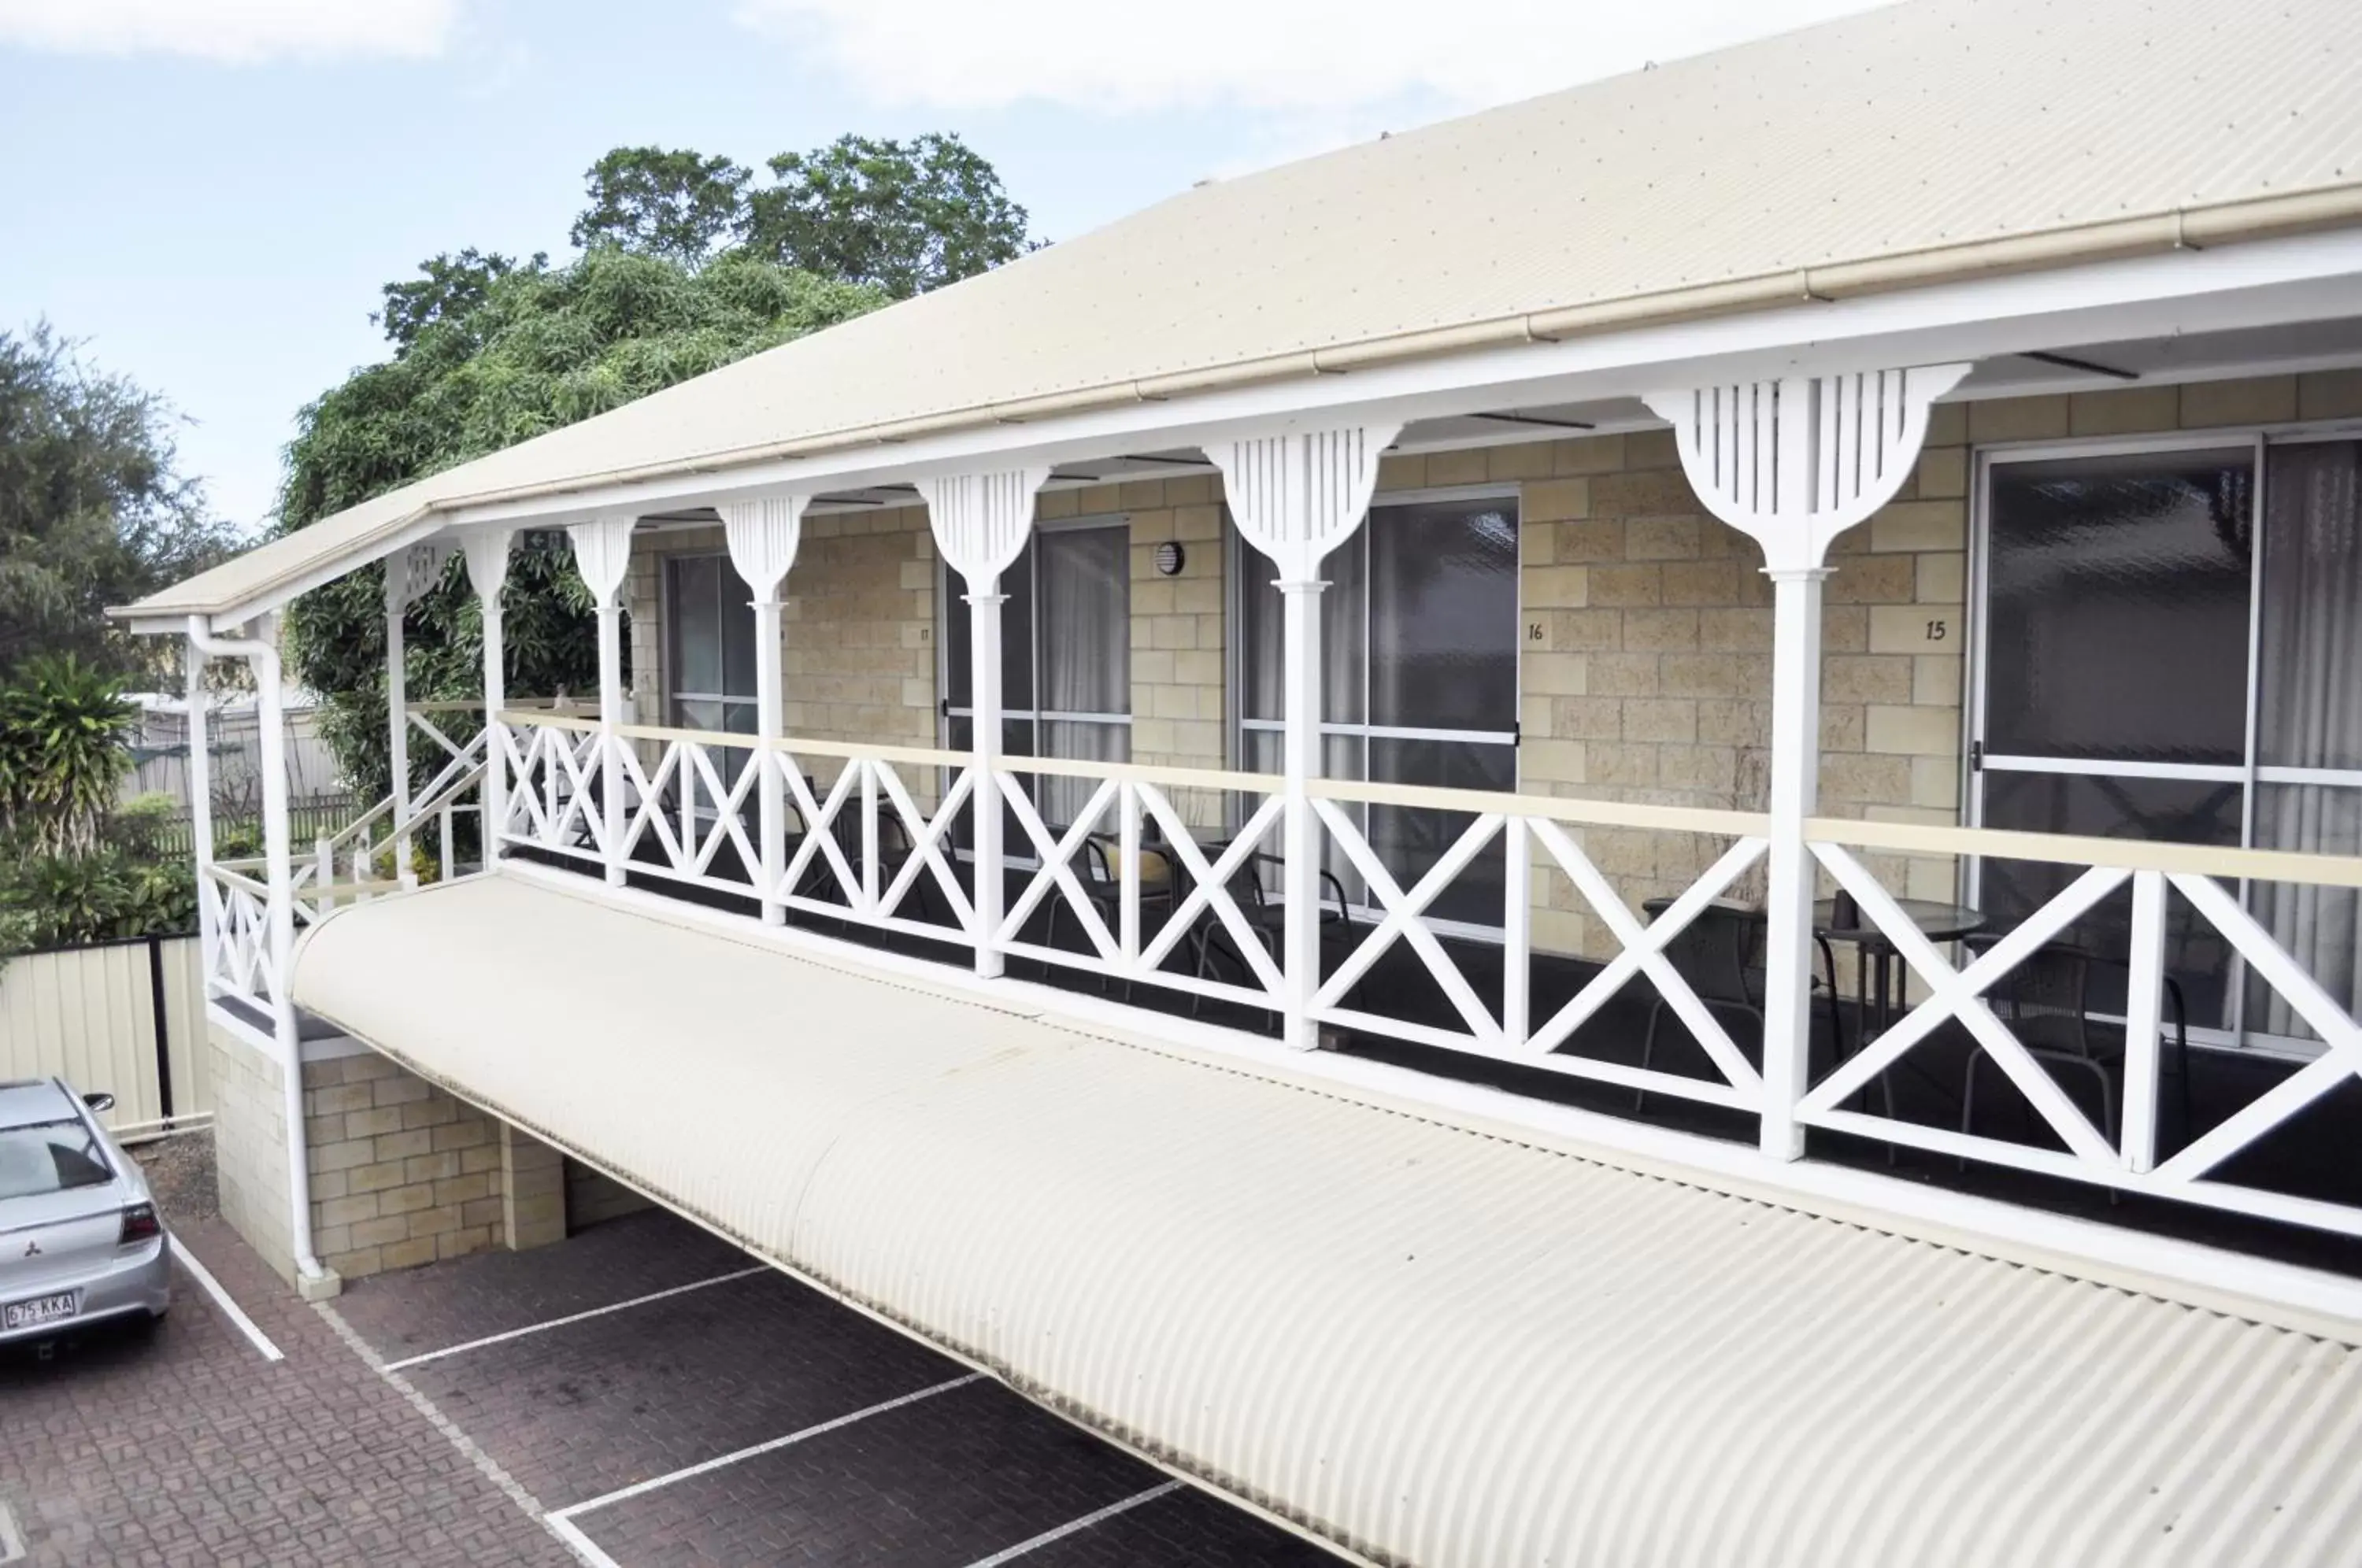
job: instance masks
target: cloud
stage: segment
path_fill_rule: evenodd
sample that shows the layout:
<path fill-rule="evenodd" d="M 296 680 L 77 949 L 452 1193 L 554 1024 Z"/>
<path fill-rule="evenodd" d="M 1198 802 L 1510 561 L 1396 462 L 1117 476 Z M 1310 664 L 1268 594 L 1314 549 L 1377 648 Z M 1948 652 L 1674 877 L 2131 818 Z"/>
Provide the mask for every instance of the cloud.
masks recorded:
<path fill-rule="evenodd" d="M 104 54 L 171 53 L 241 65 L 288 57 L 308 59 L 359 56 L 426 57 L 440 53 L 453 34 L 459 0 L 0 0 L 0 43 L 59 52 Z"/>
<path fill-rule="evenodd" d="M 1388 102 L 1424 101 L 1454 110 L 1490 105 L 1864 9 L 1882 0 L 1496 0 L 1465 13 L 1407 0 L 1198 0 L 1175 7 L 1084 0 L 738 0 L 738 20 L 811 55 L 874 97 L 891 103 L 956 108 L 997 108 L 1031 101 L 1115 116 L 1226 105 L 1297 115 L 1335 116 Z"/>

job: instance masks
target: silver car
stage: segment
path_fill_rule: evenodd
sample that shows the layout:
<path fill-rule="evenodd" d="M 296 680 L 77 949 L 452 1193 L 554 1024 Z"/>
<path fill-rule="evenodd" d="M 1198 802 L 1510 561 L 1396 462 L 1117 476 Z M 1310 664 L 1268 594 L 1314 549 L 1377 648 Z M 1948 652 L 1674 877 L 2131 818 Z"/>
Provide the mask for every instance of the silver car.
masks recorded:
<path fill-rule="evenodd" d="M 0 1344 L 42 1337 L 102 1320 L 144 1314 L 150 1320 L 163 1317 L 170 1305 L 170 1267 L 162 1227 L 142 1172 L 102 1128 L 92 1112 L 112 1105 L 111 1097 L 94 1094 L 87 1104 L 58 1078 L 0 1083 Z"/>

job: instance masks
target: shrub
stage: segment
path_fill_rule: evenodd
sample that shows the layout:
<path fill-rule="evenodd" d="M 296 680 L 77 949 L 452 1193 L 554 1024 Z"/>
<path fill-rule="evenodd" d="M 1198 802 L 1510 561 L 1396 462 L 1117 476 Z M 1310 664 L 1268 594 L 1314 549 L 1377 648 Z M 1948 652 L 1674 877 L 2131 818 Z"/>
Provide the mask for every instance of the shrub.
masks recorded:
<path fill-rule="evenodd" d="M 122 697 L 116 679 L 70 656 L 28 660 L 0 690 L 0 830 L 20 834 L 39 855 L 72 856 L 93 852 L 130 759 L 127 741 L 137 712 Z"/>

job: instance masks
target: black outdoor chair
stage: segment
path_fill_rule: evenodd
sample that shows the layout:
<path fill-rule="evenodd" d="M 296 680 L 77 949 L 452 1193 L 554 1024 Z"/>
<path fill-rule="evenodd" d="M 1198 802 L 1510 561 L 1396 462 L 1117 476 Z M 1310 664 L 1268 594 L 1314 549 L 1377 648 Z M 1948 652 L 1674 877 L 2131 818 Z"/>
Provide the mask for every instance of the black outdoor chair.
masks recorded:
<path fill-rule="evenodd" d="M 902 818 L 881 801 L 877 822 L 878 887 L 882 896 L 915 853 L 915 845 Z M 857 797 L 848 800 L 828 829 L 857 880 L 865 870 Z M 815 853 L 794 889 L 795 897 L 836 903 L 844 902 L 844 893 L 824 853 Z M 923 868 L 914 878 L 900 907 L 907 917 L 927 923 L 939 923 L 932 872 Z M 791 862 L 809 831 L 792 797 L 787 802 L 786 857 Z M 814 800 L 824 801 L 827 794 L 814 787 Z"/>
<path fill-rule="evenodd" d="M 1121 854 L 1121 839 L 1111 834 L 1090 834 L 1082 841 L 1079 880 L 1084 893 L 1105 925 L 1112 931 L 1120 923 L 1121 885 L 1115 869 Z M 1142 881 L 1140 901 L 1143 941 L 1155 930 L 1151 914 L 1160 910 L 1169 915 L 1175 902 L 1171 863 L 1164 852 L 1146 845 L 1140 850 Z M 1069 913 L 1066 900 L 1055 889 L 1049 896 L 1050 908 L 1045 944 L 1054 947 L 1062 916 Z M 1129 1003 L 1135 989 L 1131 981 L 1125 981 L 1122 999 Z M 1108 977 L 1102 974 L 1099 986 L 1103 995 L 1109 989 Z"/>
<path fill-rule="evenodd" d="M 1752 1021 L 1754 1030 L 1735 1042 L 1760 1065 L 1764 1028 L 1763 1000 L 1766 977 L 1759 958 L 1767 926 L 1762 912 L 1736 900 L 1712 900 L 1666 946 L 1663 953 L 1676 972 L 1709 1010 L 1738 1015 Z M 1816 998 L 1827 1006 L 1831 1043 L 1839 1060 L 1847 1055 L 1838 1001 L 1836 960 L 1829 942 L 1816 935 L 1824 972 L 1811 982 Z M 1639 1063 L 1643 1071 L 1650 1067 L 1658 1032 L 1670 1005 L 1661 994 L 1653 997 Z M 1644 900 L 1643 911 L 1652 919 L 1662 914 L 1675 900 L 1661 897 Z M 1878 1083 L 1888 1116 L 1893 1114 L 1893 1096 L 1883 1074 Z M 1645 1090 L 1635 1090 L 1635 1110 L 1645 1104 Z"/>
<path fill-rule="evenodd" d="M 2103 1133 L 2112 1144 L 2117 1143 L 2119 1096 L 2126 1040 L 2123 1030 L 2096 1023 L 2092 1015 L 2091 983 L 2094 968 L 2125 966 L 2070 940 L 2041 945 L 1992 985 L 1985 993 L 1989 1007 L 2038 1063 L 2054 1063 L 2090 1077 L 2098 1090 Z M 2191 1100 L 2186 1006 L 2180 986 L 2169 975 L 2165 979 L 2167 1024 L 2179 1068 L 2181 1125 L 2185 1137 L 2191 1124 Z M 1972 1042 L 1963 1076 L 1960 1128 L 1964 1133 L 1973 1132 L 1978 1073 L 1988 1054 Z M 1964 939 L 1971 951 L 1982 954 L 2003 939 L 1999 933 L 1980 933 Z"/>
<path fill-rule="evenodd" d="M 1266 867 L 1284 876 L 1286 862 L 1281 856 L 1255 851 L 1230 879 L 1229 889 L 1245 924 L 1269 955 L 1277 961 L 1285 924 L 1285 904 L 1267 893 L 1264 873 Z M 1195 953 L 1195 977 L 1204 980 L 1218 955 L 1240 970 L 1242 985 L 1253 983 L 1253 972 L 1220 919 L 1209 908 L 1200 915 L 1188 937 Z M 1319 873 L 1323 891 L 1319 924 L 1324 929 L 1342 925 L 1347 920 L 1345 890 L 1340 878 L 1323 867 Z M 1204 998 L 1193 994 L 1190 1015 L 1198 1016 Z M 1277 1013 L 1266 1010 L 1266 1018 L 1276 1027 Z"/>

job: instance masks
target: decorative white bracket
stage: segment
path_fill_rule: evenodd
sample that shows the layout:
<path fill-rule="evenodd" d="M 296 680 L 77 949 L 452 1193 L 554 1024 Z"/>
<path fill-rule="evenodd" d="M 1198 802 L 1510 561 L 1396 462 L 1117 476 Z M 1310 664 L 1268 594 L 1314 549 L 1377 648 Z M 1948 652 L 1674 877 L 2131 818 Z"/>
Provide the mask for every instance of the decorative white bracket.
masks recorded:
<path fill-rule="evenodd" d="M 580 574 L 602 611 L 613 607 L 628 570 L 635 518 L 628 516 L 605 516 L 588 523 L 569 525 L 567 530 Z"/>
<path fill-rule="evenodd" d="M 488 606 L 496 606 L 508 575 L 513 530 L 503 528 L 487 528 L 468 532 L 463 537 L 460 548 L 466 562 L 466 569 L 472 589 Z"/>
<path fill-rule="evenodd" d="M 945 562 L 969 583 L 972 592 L 988 593 L 1021 553 L 1032 526 L 1036 493 L 1049 475 L 1046 466 L 1020 469 L 939 478 L 927 482 L 927 502 L 932 529 Z"/>
<path fill-rule="evenodd" d="M 1315 581 L 1320 560 L 1360 525 L 1374 487 L 1381 455 L 1398 432 L 1399 425 L 1351 427 L 1253 438 L 1209 447 L 1206 453 L 1221 471 L 1229 507 L 1242 537 L 1275 563 L 1283 582 Z"/>
<path fill-rule="evenodd" d="M 388 610 L 396 612 L 414 603 L 440 580 L 447 564 L 457 548 L 446 540 L 433 540 L 414 544 L 386 558 L 384 565 Z"/>
<path fill-rule="evenodd" d="M 1683 470 L 1705 505 L 1720 520 L 1756 539 L 1772 573 L 1820 568 L 1832 541 L 1891 501 L 1911 472 L 1925 437 L 1931 403 L 1956 386 L 1971 367 L 1953 364 L 1816 377 L 1794 377 L 1649 394 L 1642 401 L 1673 425 Z"/>
<path fill-rule="evenodd" d="M 728 553 L 734 568 L 752 590 L 756 602 L 776 602 L 778 587 L 792 566 L 799 549 L 801 519 L 811 499 L 810 495 L 785 495 L 724 503 L 718 509 L 723 519 Z"/>

